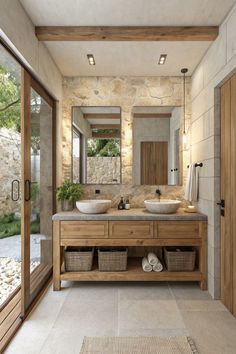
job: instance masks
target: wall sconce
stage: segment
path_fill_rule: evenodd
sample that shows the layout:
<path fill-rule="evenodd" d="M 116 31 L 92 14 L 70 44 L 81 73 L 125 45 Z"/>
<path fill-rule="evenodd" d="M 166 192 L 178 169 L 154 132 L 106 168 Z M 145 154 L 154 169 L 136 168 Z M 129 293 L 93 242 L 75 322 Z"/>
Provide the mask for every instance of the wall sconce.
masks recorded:
<path fill-rule="evenodd" d="M 183 116 L 184 120 L 183 125 L 183 150 L 186 150 L 188 147 L 188 135 L 186 131 L 186 123 L 185 119 L 186 113 L 186 74 L 188 71 L 188 69 L 187 68 L 183 68 L 182 67 L 181 72 L 183 75 Z"/>

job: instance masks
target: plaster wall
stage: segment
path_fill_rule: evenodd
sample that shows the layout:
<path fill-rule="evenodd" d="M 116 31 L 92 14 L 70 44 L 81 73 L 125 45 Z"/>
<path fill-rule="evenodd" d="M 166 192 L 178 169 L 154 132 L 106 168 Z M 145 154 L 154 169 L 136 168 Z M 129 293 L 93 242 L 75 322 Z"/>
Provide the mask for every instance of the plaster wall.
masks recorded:
<path fill-rule="evenodd" d="M 209 49 L 196 69 L 192 77 L 191 102 L 192 111 L 191 120 L 191 162 L 203 162 L 203 167 L 200 171 L 199 201 L 197 204 L 199 210 L 208 215 L 208 284 L 211 295 L 215 298 L 219 298 L 220 282 L 220 218 L 219 207 L 215 204 L 220 198 L 220 102 L 219 95 L 220 91 L 219 87 L 236 71 L 236 4 L 220 27 L 219 37 L 214 41 Z"/>

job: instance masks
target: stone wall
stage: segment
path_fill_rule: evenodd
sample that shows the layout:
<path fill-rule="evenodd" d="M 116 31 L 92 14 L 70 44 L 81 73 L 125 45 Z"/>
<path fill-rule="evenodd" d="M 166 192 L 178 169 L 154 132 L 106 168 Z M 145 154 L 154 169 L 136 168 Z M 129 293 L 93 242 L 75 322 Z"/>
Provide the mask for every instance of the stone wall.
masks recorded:
<path fill-rule="evenodd" d="M 220 111 L 219 88 L 232 74 L 236 72 L 236 48 L 235 44 L 236 36 L 236 4 L 220 27 L 218 37 L 212 44 L 193 74 L 192 81 L 192 108 L 191 131 L 191 162 L 200 161 L 204 164 L 200 171 L 199 200 L 197 206 L 200 211 L 208 215 L 208 284 L 209 290 L 214 298 L 218 298 L 220 294 L 220 216 L 219 207 L 215 204 L 220 198 Z"/>
<path fill-rule="evenodd" d="M 143 206 L 143 201 L 148 195 L 153 197 L 156 186 L 146 186 L 134 187 L 132 179 L 132 128 L 133 120 L 132 111 L 134 106 L 182 106 L 183 102 L 183 77 L 72 77 L 65 77 L 63 80 L 63 109 L 62 132 L 62 157 L 61 174 L 63 178 L 71 178 L 71 106 L 120 106 L 122 119 L 122 149 L 121 153 L 122 173 L 122 186 L 101 186 L 102 193 L 116 202 L 117 198 L 121 193 L 133 196 L 135 206 Z M 182 199 L 183 195 L 183 187 L 179 186 L 175 187 L 163 187 L 161 188 L 166 197 L 173 197 Z M 187 81 L 187 95 L 186 124 L 188 129 L 190 121 L 190 90 L 191 80 L 188 76 Z M 186 175 L 187 165 L 189 162 L 189 151 L 185 151 L 183 154 L 184 175 Z M 88 197 L 94 197 L 94 186 L 85 186 L 85 192 Z M 140 198 L 136 197 L 140 194 Z"/>
<path fill-rule="evenodd" d="M 120 157 L 87 157 L 87 183 L 90 184 L 97 184 L 101 183 L 106 184 L 111 184 L 120 183 Z"/>
<path fill-rule="evenodd" d="M 20 152 L 21 148 L 20 143 L 20 136 L 19 134 L 5 128 L 1 128 L 0 131 L 0 182 L 0 216 L 14 212 L 20 212 L 20 200 L 17 202 L 12 201 L 11 196 L 11 185 L 13 180 L 16 179 L 20 181 L 21 177 L 21 157 Z"/>

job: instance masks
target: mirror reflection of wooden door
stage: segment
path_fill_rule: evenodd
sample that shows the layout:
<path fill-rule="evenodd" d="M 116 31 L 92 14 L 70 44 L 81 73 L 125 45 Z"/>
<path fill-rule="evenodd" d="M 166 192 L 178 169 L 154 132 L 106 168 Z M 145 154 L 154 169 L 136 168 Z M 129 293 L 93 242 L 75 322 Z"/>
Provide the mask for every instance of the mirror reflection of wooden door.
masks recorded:
<path fill-rule="evenodd" d="M 141 185 L 168 185 L 168 142 L 164 141 L 159 142 L 141 142 Z"/>
<path fill-rule="evenodd" d="M 221 299 L 225 306 L 236 316 L 236 98 L 236 74 L 221 87 L 221 199 L 220 203 L 221 209 Z"/>

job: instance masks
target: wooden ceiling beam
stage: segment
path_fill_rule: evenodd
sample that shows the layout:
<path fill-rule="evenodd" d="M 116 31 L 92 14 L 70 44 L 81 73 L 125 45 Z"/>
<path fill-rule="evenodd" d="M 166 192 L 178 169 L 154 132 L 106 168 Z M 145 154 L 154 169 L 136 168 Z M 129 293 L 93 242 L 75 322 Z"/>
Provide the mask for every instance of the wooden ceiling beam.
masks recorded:
<path fill-rule="evenodd" d="M 171 118 L 171 113 L 133 113 L 133 117 L 136 118 Z"/>
<path fill-rule="evenodd" d="M 91 124 L 91 129 L 120 129 L 121 125 L 120 127 L 120 124 Z"/>
<path fill-rule="evenodd" d="M 35 33 L 39 41 L 213 41 L 217 38 L 219 31 L 219 26 L 35 26 Z"/>
<path fill-rule="evenodd" d="M 90 113 L 86 114 L 87 113 L 83 114 L 84 118 L 87 119 L 120 119 L 121 117 L 120 113 L 109 113 L 111 114 L 104 113 L 106 114 L 102 113 Z"/>

